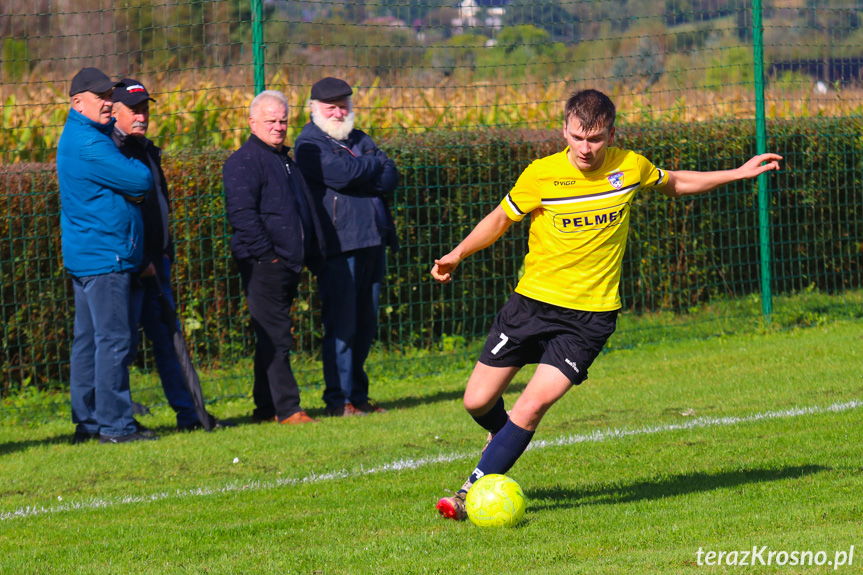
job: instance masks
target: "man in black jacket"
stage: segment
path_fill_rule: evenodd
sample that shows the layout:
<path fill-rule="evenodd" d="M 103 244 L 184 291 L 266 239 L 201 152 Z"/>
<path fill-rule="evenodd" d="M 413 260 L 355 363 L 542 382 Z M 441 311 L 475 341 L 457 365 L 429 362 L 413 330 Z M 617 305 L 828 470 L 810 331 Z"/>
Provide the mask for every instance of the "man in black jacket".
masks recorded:
<path fill-rule="evenodd" d="M 302 176 L 288 154 L 289 149 L 285 144 L 288 104 L 284 95 L 277 91 L 263 91 L 251 103 L 249 123 L 253 135 L 224 163 L 223 174 L 228 219 L 234 231 L 230 245 L 240 271 L 253 326 L 257 336 L 254 365 L 254 399 L 256 407 L 252 417 L 257 421 L 276 420 L 287 425 L 316 422 L 301 409 L 299 389 L 291 369 L 289 355 L 292 344 L 290 309 L 297 292 L 301 269 L 304 263 L 313 269 L 323 254 L 323 238 L 317 216 L 310 208 L 311 197 Z"/>
<path fill-rule="evenodd" d="M 195 410 L 193 401 L 185 386 L 181 369 L 176 358 L 169 327 L 161 319 L 161 300 L 163 296 L 174 307 L 171 286 L 171 265 L 175 253 L 169 229 L 170 201 L 166 179 L 161 166 L 161 151 L 146 135 L 149 125 L 150 103 L 155 101 L 140 81 L 125 77 L 114 93 L 113 115 L 116 120 L 112 137 L 120 150 L 126 157 L 137 159 L 150 168 L 153 175 L 154 187 L 147 195 L 141 207 L 144 225 L 142 264 L 130 290 L 130 320 L 131 334 L 130 351 L 125 363 L 130 366 L 137 354 L 139 321 L 152 344 L 153 356 L 167 401 L 175 412 L 178 430 L 185 431 L 201 428 L 202 424 Z M 212 424 L 219 427 L 223 424 L 210 415 Z M 139 432 L 148 433 L 146 429 L 136 422 Z"/>
<path fill-rule="evenodd" d="M 318 276 L 325 333 L 322 350 L 325 382 L 324 398 L 327 415 L 338 416 L 361 415 L 385 410 L 369 399 L 369 379 L 363 367 L 377 332 L 379 297 L 384 275 L 386 246 L 398 250 L 394 223 L 386 203 L 398 185 L 399 175 L 394 162 L 381 151 L 367 134 L 353 127 L 354 119 L 351 102 L 352 89 L 344 80 L 328 77 L 312 85 L 310 106 L 311 119 L 296 140 L 296 160 L 310 186 L 323 227 L 327 246 L 327 259 Z"/>

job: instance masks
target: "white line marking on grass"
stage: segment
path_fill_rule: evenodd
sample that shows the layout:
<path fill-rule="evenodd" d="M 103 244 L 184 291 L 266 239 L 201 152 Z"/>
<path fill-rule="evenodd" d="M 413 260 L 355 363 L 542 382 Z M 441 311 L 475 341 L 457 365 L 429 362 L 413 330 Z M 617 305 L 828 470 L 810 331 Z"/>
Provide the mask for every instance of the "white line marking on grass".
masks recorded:
<path fill-rule="evenodd" d="M 476 457 L 476 452 L 443 454 L 417 459 L 402 459 L 356 472 L 344 470 L 318 474 L 314 473 L 302 478 L 286 478 L 273 481 L 254 481 L 246 483 L 230 483 L 220 487 L 205 487 L 135 496 L 121 496 L 110 498 L 95 498 L 53 506 L 27 506 L 12 512 L 0 512 L 0 521 L 25 518 L 68 511 L 97 509 L 129 504 L 161 501 L 162 500 L 215 495 L 236 492 L 271 490 L 286 486 L 318 483 L 394 471 L 416 469 L 429 465 Z M 838 413 L 863 407 L 863 401 L 852 400 L 823 407 L 817 406 L 791 409 L 783 411 L 772 411 L 745 416 L 713 418 L 709 417 L 694 418 L 683 423 L 662 425 L 630 430 L 624 429 L 610 429 L 583 435 L 571 435 L 557 439 L 531 442 L 529 450 L 591 442 L 600 442 L 615 439 L 673 431 L 737 425 L 768 420 L 789 418 L 827 413 Z"/>
<path fill-rule="evenodd" d="M 795 408 L 783 411 L 772 411 L 748 416 L 728 417 L 717 418 L 705 417 L 694 418 L 683 423 L 643 428 L 635 430 L 624 430 L 612 429 L 604 431 L 598 431 L 585 435 L 573 435 L 555 440 L 544 440 L 532 442 L 527 449 L 553 446 L 570 445 L 587 442 L 600 442 L 606 440 L 638 435 L 646 435 L 670 431 L 695 429 L 699 428 L 728 426 L 774 419 L 782 419 L 831 412 L 842 412 L 863 407 L 863 401 L 852 400 L 847 402 L 833 404 L 826 407 L 817 406 L 801 408 Z"/>

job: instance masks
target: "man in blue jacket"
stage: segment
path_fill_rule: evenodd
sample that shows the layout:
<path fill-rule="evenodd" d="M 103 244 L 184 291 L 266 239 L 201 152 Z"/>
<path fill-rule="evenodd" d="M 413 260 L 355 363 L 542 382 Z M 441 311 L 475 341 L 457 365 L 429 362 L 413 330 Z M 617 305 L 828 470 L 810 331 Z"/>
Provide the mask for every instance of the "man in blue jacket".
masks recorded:
<path fill-rule="evenodd" d="M 73 442 L 77 443 L 96 438 L 102 443 L 119 443 L 156 438 L 150 432 L 139 433 L 134 422 L 128 378 L 124 376 L 124 360 L 130 346 L 129 301 L 131 276 L 142 262 L 142 218 L 139 204 L 153 185 L 150 169 L 139 161 L 122 156 L 111 138 L 114 122 L 111 116 L 113 88 L 120 85 L 96 68 L 84 68 L 73 78 L 70 91 L 71 107 L 58 147 L 57 165 L 61 202 L 62 249 L 65 267 L 72 277 L 75 302 L 75 326 L 70 361 L 70 391 L 73 422 L 77 424 Z"/>
<path fill-rule="evenodd" d="M 317 216 L 310 208 L 311 196 L 301 174 L 288 154 L 289 148 L 284 143 L 287 131 L 288 101 L 280 91 L 263 91 L 251 102 L 249 123 L 252 135 L 224 164 L 223 171 L 227 215 L 234 232 L 230 246 L 238 265 L 256 337 L 253 398 L 255 403 L 254 420 L 259 422 L 275 420 L 283 424 L 301 424 L 317 422 L 300 407 L 300 392 L 290 365 L 292 338 L 291 307 L 297 293 L 303 263 L 315 268 L 323 253 L 323 237 Z"/>
<path fill-rule="evenodd" d="M 325 331 L 322 352 L 325 382 L 324 398 L 327 416 L 363 415 L 385 410 L 369 399 L 369 381 L 364 365 L 377 332 L 379 297 L 384 275 L 386 246 L 398 250 L 394 224 L 386 202 L 398 185 L 399 175 L 394 162 L 362 131 L 355 129 L 351 101 L 352 89 L 344 80 L 328 77 L 312 85 L 310 106 L 311 119 L 295 142 L 297 163 L 309 183 L 324 230 L 327 247 L 327 261 L 317 276 L 322 305 L 322 317 Z"/>

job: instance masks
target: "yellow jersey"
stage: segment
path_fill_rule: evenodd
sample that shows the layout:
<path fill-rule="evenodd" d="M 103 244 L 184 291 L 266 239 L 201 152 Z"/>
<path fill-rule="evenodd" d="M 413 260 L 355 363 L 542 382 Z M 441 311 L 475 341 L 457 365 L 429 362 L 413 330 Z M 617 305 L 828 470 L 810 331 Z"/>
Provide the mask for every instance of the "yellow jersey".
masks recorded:
<path fill-rule="evenodd" d="M 630 221 L 630 205 L 636 192 L 666 183 L 668 175 L 642 156 L 631 151 L 607 147 L 602 167 L 592 172 L 582 172 L 572 165 L 568 158 L 569 149 L 532 162 L 523 172 L 513 188 L 500 204 L 510 220 L 520 221 L 530 213 L 529 252 L 525 258 L 524 273 L 515 290 L 523 296 L 566 308 L 587 311 L 611 311 L 620 308 L 619 281 Z"/>

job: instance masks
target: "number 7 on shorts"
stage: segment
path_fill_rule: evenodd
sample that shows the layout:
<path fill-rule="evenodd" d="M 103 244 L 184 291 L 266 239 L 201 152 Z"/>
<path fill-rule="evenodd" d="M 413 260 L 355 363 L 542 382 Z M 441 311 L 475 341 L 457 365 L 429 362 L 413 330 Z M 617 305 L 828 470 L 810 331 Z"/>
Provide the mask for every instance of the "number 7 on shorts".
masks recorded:
<path fill-rule="evenodd" d="M 509 339 L 504 333 L 501 333 L 500 336 L 501 341 L 491 350 L 491 355 L 496 355 L 503 347 L 507 343 Z"/>

